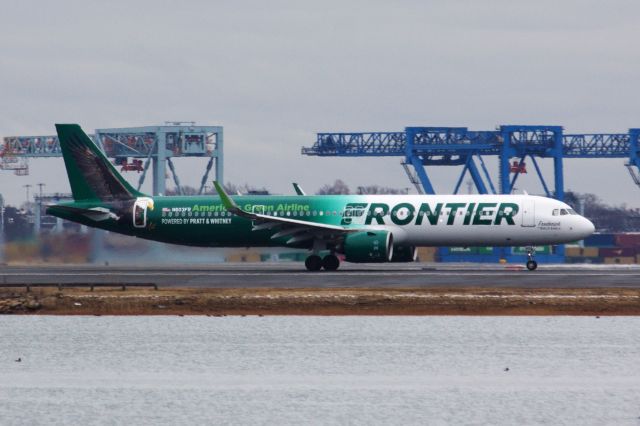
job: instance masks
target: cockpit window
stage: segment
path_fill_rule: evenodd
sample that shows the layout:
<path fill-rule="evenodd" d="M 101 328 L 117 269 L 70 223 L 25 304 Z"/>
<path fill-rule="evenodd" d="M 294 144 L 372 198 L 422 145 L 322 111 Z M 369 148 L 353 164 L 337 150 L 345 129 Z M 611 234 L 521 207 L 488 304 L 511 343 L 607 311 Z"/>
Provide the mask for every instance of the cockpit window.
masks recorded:
<path fill-rule="evenodd" d="M 553 216 L 555 216 L 559 215 L 559 209 L 554 209 L 552 213 Z"/>
<path fill-rule="evenodd" d="M 560 215 L 569 215 L 569 212 L 565 209 L 560 209 Z"/>
<path fill-rule="evenodd" d="M 567 209 L 567 212 L 568 210 L 569 214 L 574 215 L 578 215 L 577 211 L 576 213 L 575 210 L 571 209 Z"/>

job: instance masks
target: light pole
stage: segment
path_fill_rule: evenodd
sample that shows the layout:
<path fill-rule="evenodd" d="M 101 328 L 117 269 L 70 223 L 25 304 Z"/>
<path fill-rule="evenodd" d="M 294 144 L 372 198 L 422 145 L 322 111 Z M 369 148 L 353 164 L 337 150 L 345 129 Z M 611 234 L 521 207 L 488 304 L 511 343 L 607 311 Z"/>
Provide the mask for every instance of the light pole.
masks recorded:
<path fill-rule="evenodd" d="M 36 207 L 35 218 L 35 230 L 37 235 L 39 235 L 40 234 L 42 218 L 42 207 L 43 187 L 47 185 L 44 183 L 36 183 L 39 188 L 39 193 L 38 202 Z"/>
<path fill-rule="evenodd" d="M 26 188 L 26 202 L 28 206 L 29 201 L 29 197 L 30 189 L 32 186 L 31 184 L 27 184 L 22 186 Z"/>

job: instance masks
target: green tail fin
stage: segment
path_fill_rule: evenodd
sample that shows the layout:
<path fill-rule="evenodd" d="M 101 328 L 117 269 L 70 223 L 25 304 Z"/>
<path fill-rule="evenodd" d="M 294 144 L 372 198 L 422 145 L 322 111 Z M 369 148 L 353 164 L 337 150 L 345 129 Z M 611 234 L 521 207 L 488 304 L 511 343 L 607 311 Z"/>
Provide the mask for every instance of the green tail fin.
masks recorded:
<path fill-rule="evenodd" d="M 135 198 L 143 195 L 133 188 L 117 171 L 101 150 L 95 144 L 83 131 L 78 124 L 56 124 L 56 128 L 74 200 L 79 201 L 87 200 L 100 201 L 111 201 Z"/>

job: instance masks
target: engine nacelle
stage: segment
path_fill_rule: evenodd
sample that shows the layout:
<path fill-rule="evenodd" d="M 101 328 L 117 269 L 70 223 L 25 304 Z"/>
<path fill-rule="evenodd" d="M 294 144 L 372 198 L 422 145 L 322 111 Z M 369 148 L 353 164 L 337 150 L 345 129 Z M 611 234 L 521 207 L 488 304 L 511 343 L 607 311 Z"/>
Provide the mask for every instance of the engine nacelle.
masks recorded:
<path fill-rule="evenodd" d="M 391 262 L 412 262 L 416 261 L 417 257 L 417 250 L 415 246 L 394 246 L 393 250 L 393 254 Z"/>
<path fill-rule="evenodd" d="M 344 242 L 343 249 L 346 261 L 356 263 L 377 263 L 388 262 L 392 259 L 393 253 L 393 237 L 391 233 L 387 231 L 365 231 L 346 235 Z"/>

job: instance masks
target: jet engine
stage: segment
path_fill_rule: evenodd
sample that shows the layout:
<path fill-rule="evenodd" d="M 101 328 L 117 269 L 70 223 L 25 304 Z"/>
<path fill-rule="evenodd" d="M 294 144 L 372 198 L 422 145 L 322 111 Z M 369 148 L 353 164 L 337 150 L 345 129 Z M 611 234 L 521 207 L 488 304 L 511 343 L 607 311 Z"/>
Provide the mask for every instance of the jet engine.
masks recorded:
<path fill-rule="evenodd" d="M 392 259 L 393 253 L 393 234 L 387 231 L 363 231 L 346 235 L 343 245 L 343 250 L 346 261 L 356 263 L 377 263 L 388 262 Z"/>

